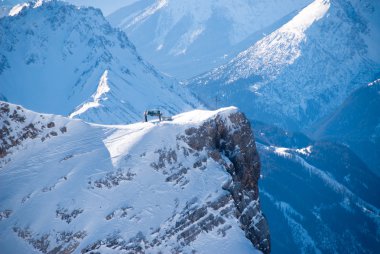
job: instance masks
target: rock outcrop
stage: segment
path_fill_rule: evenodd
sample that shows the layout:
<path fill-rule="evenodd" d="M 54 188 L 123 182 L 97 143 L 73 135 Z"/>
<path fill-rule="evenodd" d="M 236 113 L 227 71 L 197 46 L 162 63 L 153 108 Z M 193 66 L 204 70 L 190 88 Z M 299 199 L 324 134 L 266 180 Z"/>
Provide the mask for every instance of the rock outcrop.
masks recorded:
<path fill-rule="evenodd" d="M 19 106 L 0 101 L 0 169 L 8 161 L 7 159 L 1 160 L 13 151 L 19 149 L 26 140 L 31 139 L 40 139 L 42 142 L 49 138 L 54 137 L 67 132 L 67 127 L 62 124 L 58 127 L 52 119 L 51 115 L 33 115 L 31 118 L 29 111 Z"/>
<path fill-rule="evenodd" d="M 233 180 L 223 187 L 230 192 L 237 210 L 236 216 L 240 219 L 241 227 L 245 232 L 246 237 L 259 249 L 265 253 L 270 253 L 270 237 L 268 225 L 260 207 L 258 184 L 260 173 L 260 159 L 255 145 L 253 133 L 249 122 L 243 113 L 237 112 L 224 117 L 220 115 L 206 122 L 201 126 L 197 128 L 193 127 L 186 130 L 186 136 L 181 136 L 191 148 L 198 151 L 205 149 L 210 157 L 225 167 Z M 229 160 L 231 164 L 225 162 Z"/>

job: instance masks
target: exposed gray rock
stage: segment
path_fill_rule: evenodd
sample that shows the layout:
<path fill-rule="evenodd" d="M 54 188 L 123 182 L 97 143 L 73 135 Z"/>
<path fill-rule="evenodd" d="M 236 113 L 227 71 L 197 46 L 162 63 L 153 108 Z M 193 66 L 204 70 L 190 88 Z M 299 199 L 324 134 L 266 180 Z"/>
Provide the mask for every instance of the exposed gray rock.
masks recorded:
<path fill-rule="evenodd" d="M 54 122 L 47 123 L 42 114 L 32 119 L 28 118 L 27 111 L 20 107 L 4 102 L 0 102 L 0 168 L 6 164 L 10 160 L 6 156 L 12 152 L 12 150 L 17 149 L 22 146 L 23 141 L 29 139 L 35 139 L 39 138 L 44 141 L 52 136 L 58 136 L 59 130 L 61 134 L 67 132 L 67 127 L 61 125 L 59 129 Z"/>
<path fill-rule="evenodd" d="M 214 119 L 208 121 L 198 128 L 190 128 L 185 131 L 186 135 L 177 138 L 185 141 L 191 148 L 197 151 L 207 150 L 209 156 L 219 163 L 223 165 L 232 177 L 232 181 L 225 186 L 225 189 L 229 191 L 233 199 L 238 212 L 237 216 L 241 223 L 241 227 L 245 232 L 248 239 L 259 249 L 265 253 L 270 253 L 270 241 L 269 228 L 265 218 L 261 211 L 259 198 L 258 181 L 260 174 L 260 161 L 255 144 L 253 135 L 250 124 L 243 113 L 237 112 L 225 117 L 219 115 Z M 227 164 L 223 157 L 227 157 L 232 164 Z"/>
<path fill-rule="evenodd" d="M 56 211 L 56 217 L 61 219 L 62 220 L 67 222 L 68 224 L 79 215 L 82 213 L 83 213 L 83 209 L 75 209 L 70 212 L 68 209 L 60 207 Z"/>
<path fill-rule="evenodd" d="M 106 187 L 106 188 L 110 189 L 113 187 L 118 186 L 121 182 L 126 181 L 131 181 L 136 174 L 132 173 L 130 169 L 127 169 L 127 170 L 119 168 L 116 171 L 107 173 L 103 178 L 95 180 L 94 182 L 90 179 L 87 183 L 91 186 L 88 188 L 93 189 L 94 187 L 98 188 L 102 188 Z"/>
<path fill-rule="evenodd" d="M 85 231 L 79 231 L 75 232 L 69 231 L 62 231 L 56 232 L 54 236 L 50 234 L 37 234 L 33 232 L 28 228 L 13 227 L 13 231 L 17 234 L 17 236 L 23 239 L 30 244 L 37 250 L 43 253 L 56 254 L 63 254 L 72 253 L 78 246 L 83 238 L 87 235 Z"/>
<path fill-rule="evenodd" d="M 3 211 L 0 211 L 0 221 L 4 219 L 10 218 L 8 217 L 12 214 L 12 210 L 8 209 L 7 209 Z"/>

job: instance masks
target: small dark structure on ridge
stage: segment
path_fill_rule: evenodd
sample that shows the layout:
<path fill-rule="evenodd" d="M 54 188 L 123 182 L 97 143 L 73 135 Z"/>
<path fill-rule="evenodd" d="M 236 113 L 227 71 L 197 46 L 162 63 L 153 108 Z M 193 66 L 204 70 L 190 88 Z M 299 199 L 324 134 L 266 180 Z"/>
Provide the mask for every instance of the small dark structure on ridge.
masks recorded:
<path fill-rule="evenodd" d="M 148 120 L 148 116 L 158 116 L 160 122 L 162 119 L 162 114 L 160 110 L 146 110 L 144 113 L 144 118 L 146 123 Z"/>

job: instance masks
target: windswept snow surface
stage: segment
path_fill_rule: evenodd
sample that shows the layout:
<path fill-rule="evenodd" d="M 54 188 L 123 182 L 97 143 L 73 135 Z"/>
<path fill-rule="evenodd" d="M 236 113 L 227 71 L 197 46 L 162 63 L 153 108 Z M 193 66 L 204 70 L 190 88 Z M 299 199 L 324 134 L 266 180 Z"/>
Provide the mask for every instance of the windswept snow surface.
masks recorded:
<path fill-rule="evenodd" d="M 349 94 L 362 85 L 374 80 L 377 76 L 380 68 L 379 47 L 373 48 L 373 42 L 378 36 L 378 29 L 380 28 L 378 3 L 371 1 L 315 0 L 284 25 L 275 31 L 257 42 L 228 63 L 189 81 L 191 88 L 195 90 L 201 98 L 213 107 L 216 99 L 219 105 L 236 105 L 245 111 L 249 117 L 291 129 L 305 129 L 337 108 Z"/>
<path fill-rule="evenodd" d="M 237 0 L 233 2 L 226 0 L 184 0 L 180 1 L 170 0 L 149 0 L 147 1 L 138 1 L 114 12 L 107 17 L 113 25 L 117 26 L 126 31 L 129 37 L 143 57 L 150 61 L 161 70 L 165 72 L 180 78 L 188 78 L 207 71 L 231 59 L 236 53 L 241 51 L 292 17 L 299 10 L 309 4 L 312 0 L 272 0 L 268 1 L 258 0 Z"/>
<path fill-rule="evenodd" d="M 74 116 L 92 122 L 112 124 L 121 123 L 129 123 L 141 120 L 143 111 L 150 108 L 158 108 L 167 114 L 179 113 L 200 105 L 186 89 L 182 88 L 176 81 L 156 71 L 154 67 L 142 60 L 131 43 L 123 32 L 111 27 L 99 10 L 92 8 L 82 8 L 57 1 L 31 3 L 20 10 L 14 11 L 14 16 L 10 16 L 0 19 L 0 97 L 10 102 L 17 103 L 36 111 L 57 114 Z"/>
<path fill-rule="evenodd" d="M 10 112 L 16 110 L 25 116 L 24 123 L 38 121 L 43 124 L 54 122 L 57 127 L 66 127 L 66 132 L 49 138 L 42 142 L 39 137 L 27 140 L 6 156 L 7 162 L 0 170 L 0 248 L 2 253 L 34 253 L 38 250 L 44 253 L 51 251 L 56 247 L 65 250 L 86 253 L 92 250 L 104 253 L 133 253 L 142 250 L 167 253 L 180 251 L 184 253 L 201 252 L 214 253 L 258 253 L 245 235 L 233 213 L 235 208 L 231 200 L 221 205 L 233 209 L 222 216 L 224 222 L 209 227 L 210 218 L 220 218 L 222 212 L 206 206 L 227 193 L 222 187 L 231 177 L 226 170 L 209 157 L 205 162 L 207 167 L 201 169 L 192 166 L 197 159 L 208 155 L 205 151 L 195 154 L 179 153 L 178 146 L 185 151 L 189 147 L 184 143 L 176 138 L 188 128 L 199 125 L 217 115 L 226 116 L 236 111 L 236 108 L 227 108 L 216 111 L 196 111 L 182 114 L 174 117 L 172 122 L 151 122 L 114 126 L 96 125 L 53 115 L 39 114 L 10 105 Z M 188 245 L 184 244 L 186 228 L 177 228 L 181 223 L 182 216 L 187 216 L 193 221 L 188 227 L 199 223 L 208 229 L 197 233 Z M 181 174 L 181 168 L 188 168 L 187 172 Z M 17 128 L 13 121 L 10 127 Z M 160 167 L 156 163 L 164 163 Z"/>

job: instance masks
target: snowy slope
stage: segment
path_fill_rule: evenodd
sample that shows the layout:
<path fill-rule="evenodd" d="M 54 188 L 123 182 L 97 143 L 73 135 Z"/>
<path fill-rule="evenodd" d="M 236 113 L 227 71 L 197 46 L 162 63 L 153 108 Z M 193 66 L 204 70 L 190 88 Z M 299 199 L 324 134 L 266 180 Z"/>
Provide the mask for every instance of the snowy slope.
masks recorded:
<path fill-rule="evenodd" d="M 137 0 L 106 0 L 108 1 L 100 0 L 64 0 L 78 6 L 90 6 L 98 8 L 102 10 L 102 12 L 105 16 L 110 14 L 127 5 L 129 5 L 133 3 L 139 1 Z"/>
<path fill-rule="evenodd" d="M 127 123 L 141 120 L 142 112 L 148 108 L 159 108 L 169 114 L 181 112 L 195 107 L 197 101 L 184 89 L 177 85 L 176 81 L 162 75 L 140 57 L 133 46 L 124 33 L 111 27 L 99 10 L 92 8 L 79 8 L 56 0 L 43 3 L 39 2 L 29 4 L 19 12 L 15 11 L 14 16 L 10 16 L 0 19 L 0 97 L 9 101 L 20 104 L 36 111 L 66 115 L 70 115 L 99 123 Z"/>
<path fill-rule="evenodd" d="M 377 253 L 380 247 L 380 208 L 379 191 L 380 178 L 374 174 L 350 148 L 327 140 L 321 141 L 314 141 L 299 133 L 294 133 L 260 123 L 254 123 L 256 140 L 262 163 L 262 178 L 260 184 L 260 192 L 263 210 L 265 211 L 271 229 L 272 247 L 272 253 Z"/>
<path fill-rule="evenodd" d="M 227 108 L 216 111 L 194 111 L 175 116 L 172 122 L 153 122 L 114 126 L 96 125 L 53 115 L 38 114 L 12 104 L 1 103 L 1 117 L 7 121 L 2 124 L 3 137 L 21 141 L 13 146 L 3 146 L 8 143 L 2 139 L 1 148 L 6 147 L 6 154 L 1 156 L 0 182 L 0 250 L 5 253 L 72 253 L 135 253 L 139 252 L 186 253 L 258 253 L 252 243 L 268 254 L 268 229 L 260 209 L 257 182 L 260 171 L 258 157 L 248 122 L 235 108 Z M 232 153 L 228 151 L 230 137 L 239 142 L 239 137 L 249 145 L 243 147 L 231 140 L 234 149 L 240 149 Z M 224 139 L 213 137 L 209 124 L 216 124 Z M 29 135 L 23 127 L 34 125 L 35 135 Z M 252 160 L 241 163 L 240 159 L 253 155 Z M 253 165 L 251 169 L 238 167 L 248 164 Z M 209 142 L 214 142 L 220 149 L 213 148 Z M 50 133 L 63 128 L 65 132 Z"/>
<path fill-rule="evenodd" d="M 380 67 L 380 49 L 374 42 L 378 40 L 380 24 L 380 7 L 378 1 L 360 1 L 354 0 L 348 1 L 334 0 L 330 1 L 316 0 L 297 14 L 294 18 L 277 30 L 262 39 L 240 54 L 230 62 L 190 81 L 191 87 L 196 90 L 200 97 L 213 106 L 216 97 L 220 105 L 234 104 L 243 109 L 250 117 L 294 129 L 303 129 L 336 109 L 351 92 L 362 85 L 375 79 Z"/>
<path fill-rule="evenodd" d="M 237 53 L 243 50 L 262 37 L 264 33 L 269 33 L 295 15 L 295 12 L 309 4 L 312 0 L 272 0 L 268 1 L 258 0 L 236 0 L 232 3 L 226 0 L 183 0 L 179 1 L 169 0 L 150 0 L 146 1 L 137 1 L 133 4 L 129 4 L 111 14 L 107 17 L 113 25 L 117 26 L 126 31 L 130 39 L 137 47 L 142 56 L 163 71 L 180 78 L 188 78 L 207 71 L 214 67 L 226 62 Z"/>

